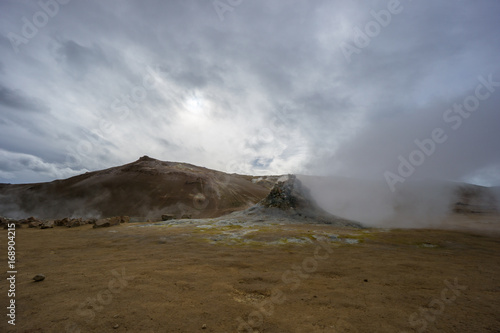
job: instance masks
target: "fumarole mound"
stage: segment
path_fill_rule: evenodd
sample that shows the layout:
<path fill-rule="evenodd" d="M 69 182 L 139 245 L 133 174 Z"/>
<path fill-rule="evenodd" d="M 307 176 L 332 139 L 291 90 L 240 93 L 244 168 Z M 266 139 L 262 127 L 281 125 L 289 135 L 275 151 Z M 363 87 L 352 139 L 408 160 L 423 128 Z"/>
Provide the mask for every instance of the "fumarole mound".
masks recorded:
<path fill-rule="evenodd" d="M 278 181 L 267 196 L 257 204 L 244 212 L 248 215 L 253 215 L 266 216 L 269 218 L 287 218 L 293 222 L 331 224 L 339 226 L 362 228 L 360 223 L 342 218 L 331 214 L 319 207 L 311 196 L 308 190 L 295 175 L 288 175 L 285 180 Z"/>

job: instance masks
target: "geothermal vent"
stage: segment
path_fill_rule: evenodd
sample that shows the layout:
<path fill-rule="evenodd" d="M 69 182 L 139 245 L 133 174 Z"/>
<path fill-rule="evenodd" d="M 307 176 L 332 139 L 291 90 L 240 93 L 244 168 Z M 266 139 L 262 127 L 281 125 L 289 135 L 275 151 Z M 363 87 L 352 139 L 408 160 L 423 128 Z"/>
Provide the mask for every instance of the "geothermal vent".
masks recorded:
<path fill-rule="evenodd" d="M 340 226 L 362 228 L 361 224 L 357 222 L 340 218 L 325 211 L 317 205 L 307 189 L 295 175 L 288 175 L 285 180 L 277 182 L 270 192 L 267 197 L 254 206 L 245 211 L 246 214 L 251 215 L 262 216 L 264 220 L 271 219 L 287 219 L 291 222 L 332 224 Z"/>

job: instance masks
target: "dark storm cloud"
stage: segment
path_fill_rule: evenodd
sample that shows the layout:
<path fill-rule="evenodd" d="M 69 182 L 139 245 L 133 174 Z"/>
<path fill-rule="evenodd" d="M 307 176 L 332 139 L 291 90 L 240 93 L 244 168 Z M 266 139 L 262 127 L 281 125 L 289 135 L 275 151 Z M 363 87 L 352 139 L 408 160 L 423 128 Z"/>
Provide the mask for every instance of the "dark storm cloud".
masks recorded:
<path fill-rule="evenodd" d="M 64 66 L 69 73 L 76 79 L 82 79 L 85 74 L 87 73 L 90 68 L 109 66 L 111 65 L 106 58 L 99 46 L 95 44 L 88 47 L 83 46 L 71 40 L 66 40 L 57 42 L 57 45 L 54 50 L 54 56 L 57 62 Z"/>
<path fill-rule="evenodd" d="M 9 88 L 0 85 L 0 107 L 6 107 L 17 111 L 26 112 L 32 111 L 35 112 L 46 112 L 50 109 L 41 100 L 27 96 L 21 91 L 17 90 L 13 90 Z"/>
<path fill-rule="evenodd" d="M 39 4 L 8 1 L 1 3 L 0 81 L 2 141 L 3 157 L 17 161 L 23 153 L 48 165 L 44 172 L 30 164 L 15 162 L 21 171 L 3 170 L 20 182 L 35 178 L 46 179 L 52 169 L 55 178 L 87 169 L 97 169 L 128 162 L 146 154 L 163 160 L 180 160 L 226 171 L 284 173 L 294 172 L 344 175 L 384 181 L 384 172 L 397 170 L 399 155 L 408 156 L 415 148 L 414 140 L 427 138 L 435 127 L 447 127 L 449 138 L 416 170 L 411 179 L 431 177 L 490 183 L 500 182 L 498 152 L 494 144 L 500 141 L 497 107 L 500 91 L 495 92 L 455 131 L 443 124 L 443 112 L 474 92 L 479 76 L 494 75 L 494 80 L 500 81 L 498 58 L 500 47 L 498 37 L 500 6 L 498 1 L 467 2 L 400 1 L 400 9 L 348 62 L 341 49 L 344 42 L 354 47 L 355 27 L 365 31 L 366 24 L 376 21 L 373 14 L 389 9 L 389 1 L 313 1 L 244 1 L 219 14 L 211 1 L 136 1 L 106 2 L 73 0 L 59 10 L 16 54 L 8 37 L 11 31 L 21 35 L 24 17 L 31 19 L 41 8 Z M 16 108 L 50 110 L 50 117 L 26 117 L 10 112 Z"/>

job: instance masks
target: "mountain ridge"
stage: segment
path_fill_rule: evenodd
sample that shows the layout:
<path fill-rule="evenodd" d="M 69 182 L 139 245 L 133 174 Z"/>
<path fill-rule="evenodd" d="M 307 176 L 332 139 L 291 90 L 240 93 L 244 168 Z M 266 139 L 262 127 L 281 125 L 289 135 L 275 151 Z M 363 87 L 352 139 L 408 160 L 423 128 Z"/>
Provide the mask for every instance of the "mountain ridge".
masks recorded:
<path fill-rule="evenodd" d="M 237 210 L 244 209 L 254 204 L 267 195 L 270 186 L 254 181 L 252 176 L 230 174 L 186 163 L 162 161 L 144 156 L 135 161 L 124 165 L 86 173 L 68 178 L 45 183 L 7 184 L 0 185 L 0 215 L 15 218 L 24 218 L 31 215 L 43 218 L 82 217 L 90 218 L 127 215 L 141 219 L 157 219 L 163 214 L 170 214 L 203 218 L 219 216 Z"/>
<path fill-rule="evenodd" d="M 274 193 L 273 187 L 280 181 L 292 177 L 301 179 L 302 183 L 293 183 L 306 191 L 314 206 L 307 210 L 319 219 L 327 213 L 350 220 L 365 222 L 366 216 L 349 214 L 346 208 L 356 211 L 364 210 L 371 216 L 377 208 L 366 201 L 366 193 L 388 191 L 382 184 L 382 190 L 361 180 L 315 176 L 287 175 L 258 176 L 231 174 L 187 163 L 163 161 L 142 155 L 138 160 L 122 165 L 85 173 L 68 178 L 42 183 L 12 184 L 0 184 L 0 216 L 18 219 L 24 219 L 30 216 L 47 219 L 74 218 L 102 218 L 127 215 L 134 221 L 160 220 L 163 214 L 179 218 L 211 218 L 249 209 Z M 401 193 L 397 193 L 391 209 L 403 211 L 427 209 L 465 214 L 474 214 L 486 212 L 498 213 L 498 202 L 495 198 L 500 198 L 500 187 L 483 187 L 474 184 L 433 181 L 431 188 L 423 183 L 415 183 L 416 192 L 412 190 L 413 185 L 402 187 Z M 336 190 L 336 194 L 321 191 L 326 188 Z M 437 204 L 431 206 L 428 202 L 438 200 Z M 277 189 L 286 191 L 287 186 Z"/>

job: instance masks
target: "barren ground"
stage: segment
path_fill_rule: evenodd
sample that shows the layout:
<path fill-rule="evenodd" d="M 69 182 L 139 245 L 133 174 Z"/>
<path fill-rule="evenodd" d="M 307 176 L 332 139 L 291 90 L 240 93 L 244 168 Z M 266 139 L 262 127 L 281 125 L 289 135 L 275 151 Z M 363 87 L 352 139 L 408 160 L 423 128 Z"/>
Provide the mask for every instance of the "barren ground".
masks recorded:
<path fill-rule="evenodd" d="M 0 324 L 0 332 L 238 332 L 250 332 L 239 318 L 253 325 L 256 332 L 496 332 L 500 332 L 500 237 L 498 233 L 486 233 L 428 230 L 339 229 L 331 226 L 307 225 L 212 225 L 163 225 L 140 227 L 136 224 L 126 224 L 105 229 L 92 229 L 90 225 L 78 228 L 22 229 L 16 233 L 17 252 L 16 327 L 8 325 L 5 313 Z M 3 312 L 7 304 L 7 285 L 4 280 L 0 287 Z M 7 231 L 2 232 L 1 252 L 5 258 Z M 39 273 L 47 275 L 43 282 L 33 282 L 32 277 Z"/>

